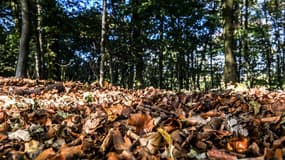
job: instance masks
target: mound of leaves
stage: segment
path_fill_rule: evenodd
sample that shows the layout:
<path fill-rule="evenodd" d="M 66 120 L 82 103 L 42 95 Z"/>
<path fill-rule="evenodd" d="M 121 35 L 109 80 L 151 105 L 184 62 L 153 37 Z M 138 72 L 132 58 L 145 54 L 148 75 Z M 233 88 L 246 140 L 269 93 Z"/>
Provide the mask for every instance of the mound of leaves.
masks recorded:
<path fill-rule="evenodd" d="M 165 159 L 220 159 L 224 160 L 245 159 L 282 159 L 285 152 L 284 144 L 285 138 L 284 126 L 285 96 L 284 92 L 277 92 L 269 91 L 263 88 L 245 89 L 232 88 L 223 92 L 179 93 L 150 87 L 140 90 L 129 90 L 107 84 L 102 89 L 97 83 L 89 84 L 83 84 L 79 82 L 59 82 L 9 78 L 0 78 L 0 159 L 31 159 L 42 160 L 47 159 L 51 160 L 80 159 L 108 159 L 112 160 L 123 159 L 142 159 L 146 160 Z"/>

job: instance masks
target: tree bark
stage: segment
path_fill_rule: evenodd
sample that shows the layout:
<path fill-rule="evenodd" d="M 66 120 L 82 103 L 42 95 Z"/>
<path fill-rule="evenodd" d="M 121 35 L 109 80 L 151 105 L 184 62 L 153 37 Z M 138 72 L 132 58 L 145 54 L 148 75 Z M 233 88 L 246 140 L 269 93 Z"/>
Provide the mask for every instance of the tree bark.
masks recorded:
<path fill-rule="evenodd" d="M 26 77 L 26 71 L 27 59 L 29 51 L 30 32 L 30 24 L 29 5 L 29 0 L 20 0 L 21 5 L 22 21 L 22 25 L 21 36 L 20 40 L 19 53 L 17 65 L 16 70 L 16 77 Z"/>
<path fill-rule="evenodd" d="M 162 45 L 163 43 L 163 34 L 164 30 L 163 27 L 164 19 L 162 14 L 160 17 L 160 29 L 159 27 L 160 35 L 160 43 L 161 41 L 160 45 L 158 61 L 159 69 L 159 88 L 163 88 L 164 87 L 163 84 L 163 80 L 164 82 L 163 77 L 163 56 L 164 46 Z"/>
<path fill-rule="evenodd" d="M 104 78 L 104 70 L 105 54 L 105 45 L 104 47 L 105 42 L 106 26 L 106 8 L 107 8 L 106 6 L 107 0 L 103 0 L 103 4 L 102 19 L 101 37 L 100 46 L 101 61 L 100 62 L 100 72 L 99 83 L 101 87 L 103 86 Z"/>
<path fill-rule="evenodd" d="M 42 13 L 42 9 L 41 0 L 36 0 L 37 18 L 36 24 L 37 26 L 36 31 L 37 49 L 37 53 L 35 55 L 35 71 L 36 79 L 41 79 L 43 74 L 43 66 L 42 68 L 43 62 L 43 47 L 42 28 L 42 19 L 43 21 Z"/>
<path fill-rule="evenodd" d="M 133 46 L 132 51 L 134 56 L 135 62 L 135 87 L 139 88 L 143 88 L 144 85 L 143 76 L 144 63 L 143 58 L 143 51 L 141 46 L 142 44 L 138 42 L 140 42 L 142 38 L 141 23 L 142 19 L 140 16 L 142 15 L 139 15 L 137 10 L 133 9 L 132 26 L 133 24 L 132 31 L 132 38 Z M 142 1 L 138 0 L 133 2 L 134 7 L 140 5 Z"/>
<path fill-rule="evenodd" d="M 234 1 L 232 0 L 225 0 L 224 3 L 224 8 L 223 12 L 224 20 L 224 51 L 225 57 L 224 76 L 224 81 L 226 85 L 229 83 L 233 83 L 237 82 L 237 71 L 235 59 L 235 56 L 233 52 L 233 47 L 234 27 L 234 22 L 233 24 L 234 18 Z"/>

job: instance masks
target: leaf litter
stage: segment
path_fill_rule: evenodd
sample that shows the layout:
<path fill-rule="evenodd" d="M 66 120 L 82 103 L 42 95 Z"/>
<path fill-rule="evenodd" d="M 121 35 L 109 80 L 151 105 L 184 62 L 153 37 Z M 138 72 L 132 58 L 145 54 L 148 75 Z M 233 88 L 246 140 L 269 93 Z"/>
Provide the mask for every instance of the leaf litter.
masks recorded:
<path fill-rule="evenodd" d="M 159 159 L 214 159 L 231 160 L 240 159 L 244 160 L 257 159 L 283 159 L 285 152 L 285 112 L 285 93 L 281 91 L 269 91 L 264 88 L 242 89 L 233 87 L 221 92 L 208 91 L 204 92 L 175 92 L 149 87 L 137 90 L 129 90 L 107 84 L 101 88 L 98 83 L 86 84 L 78 82 L 62 82 L 9 78 L 0 77 L 0 159 L 34 159 L 39 160 L 48 159 L 52 160 L 79 159 L 107 159 L 111 160 L 134 159 L 152 160 Z"/>

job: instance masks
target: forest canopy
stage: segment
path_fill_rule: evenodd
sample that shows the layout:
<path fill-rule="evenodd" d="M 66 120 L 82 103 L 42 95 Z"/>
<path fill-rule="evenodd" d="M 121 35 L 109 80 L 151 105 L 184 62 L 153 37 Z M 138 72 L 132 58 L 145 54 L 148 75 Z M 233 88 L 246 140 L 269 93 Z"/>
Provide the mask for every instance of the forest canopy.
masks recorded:
<path fill-rule="evenodd" d="M 262 86 L 277 89 L 283 89 L 285 80 L 285 3 L 280 0 L 244 0 L 206 1 L 174 0 L 170 1 L 148 0 L 105 0 L 99 1 L 73 0 L 5 0 L 0 2 L 0 76 L 10 77 L 11 76 L 26 77 L 34 79 L 49 79 L 61 81 L 72 81 L 92 82 L 102 80 L 127 88 L 142 88 L 148 86 L 174 90 L 187 89 L 205 90 L 222 87 L 229 82 L 239 82 L 249 87 Z"/>

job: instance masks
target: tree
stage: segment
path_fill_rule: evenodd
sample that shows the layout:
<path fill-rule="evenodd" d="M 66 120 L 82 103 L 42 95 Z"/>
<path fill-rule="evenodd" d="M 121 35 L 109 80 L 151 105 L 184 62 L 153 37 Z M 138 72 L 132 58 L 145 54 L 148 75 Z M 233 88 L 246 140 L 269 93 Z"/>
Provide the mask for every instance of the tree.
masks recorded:
<path fill-rule="evenodd" d="M 16 77 L 26 77 L 26 71 L 27 59 L 29 51 L 30 32 L 30 17 L 29 10 L 30 12 L 29 5 L 29 0 L 20 0 L 21 5 L 22 21 L 22 25 L 21 36 L 20 40 L 19 53 L 17 65 L 16 70 Z"/>
<path fill-rule="evenodd" d="M 237 72 L 235 58 L 233 51 L 233 47 L 234 27 L 234 11 L 235 13 L 234 6 L 234 0 L 225 0 L 224 3 L 223 15 L 224 19 L 224 51 L 225 57 L 224 76 L 224 81 L 226 85 L 231 82 L 233 83 L 237 82 Z"/>
<path fill-rule="evenodd" d="M 143 8 L 141 0 L 132 0 L 131 3 L 133 4 L 132 13 L 132 29 L 131 33 L 132 45 L 132 55 L 134 55 L 135 69 L 135 85 L 137 88 L 141 88 L 144 86 L 143 73 L 144 63 L 143 59 L 144 55 L 142 47 L 143 44 L 141 43 L 143 40 L 144 39 L 141 26 L 143 21 Z"/>
<path fill-rule="evenodd" d="M 100 50 L 101 59 L 100 64 L 100 72 L 99 83 L 101 87 L 103 86 L 104 76 L 104 70 L 105 54 L 105 48 L 104 44 L 105 42 L 106 26 L 106 12 L 107 4 L 106 6 L 107 0 L 103 0 L 103 4 L 102 17 L 102 24 L 101 33 Z"/>
<path fill-rule="evenodd" d="M 35 75 L 37 79 L 39 79 L 43 78 L 43 64 L 44 58 L 43 60 L 44 55 L 43 36 L 42 31 L 43 33 L 43 22 L 42 7 L 41 0 L 36 0 L 36 7 L 37 13 L 36 24 L 36 36 L 37 50 L 35 56 Z"/>

